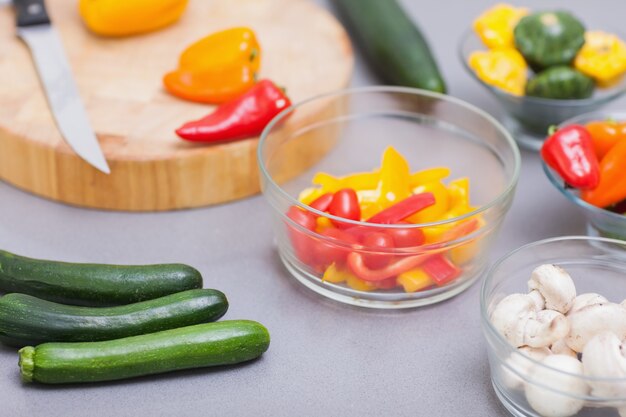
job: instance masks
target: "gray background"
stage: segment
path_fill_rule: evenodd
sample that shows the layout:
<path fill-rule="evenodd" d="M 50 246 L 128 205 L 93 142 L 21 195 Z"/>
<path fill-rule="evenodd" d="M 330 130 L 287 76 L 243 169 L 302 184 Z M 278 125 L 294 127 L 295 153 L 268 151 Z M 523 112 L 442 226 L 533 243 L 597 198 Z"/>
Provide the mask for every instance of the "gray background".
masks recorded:
<path fill-rule="evenodd" d="M 218 207 L 159 214 L 110 213 L 74 208 L 46 201 L 0 183 L 0 247 L 20 254 L 53 259 L 123 263 L 187 262 L 202 271 L 207 286 L 223 290 L 232 304 L 226 319 L 249 318 L 265 323 L 272 335 L 271 348 L 261 359 L 243 366 L 183 372 L 116 383 L 60 387 L 27 386 L 20 383 L 15 350 L 0 346 L 0 416 L 60 417 L 87 416 L 290 416 L 369 416 L 386 415 L 409 416 L 498 416 L 506 414 L 492 390 L 479 317 L 479 283 L 454 299 L 433 306 L 410 311 L 380 312 L 348 307 L 325 299 L 298 284 L 287 273 L 273 250 L 268 208 L 260 196 Z M 549 184 L 542 172 L 537 155 L 522 151 L 523 167 L 515 202 L 505 222 L 493 254 L 494 259 L 523 244 L 547 237 L 585 233 L 583 217 Z M 496 102 L 462 69 L 456 54 L 457 40 L 472 18 L 495 2 L 487 0 L 406 0 L 402 1 L 428 37 L 453 94 L 498 115 Z M 622 0 L 536 1 L 519 2 L 530 7 L 568 6 L 591 27 L 621 28 L 626 7 Z M 376 80 L 358 57 L 353 86 L 376 84 Z M 623 107 L 626 101 L 622 100 L 610 107 Z M 328 0 L 318 0 L 326 8 Z"/>

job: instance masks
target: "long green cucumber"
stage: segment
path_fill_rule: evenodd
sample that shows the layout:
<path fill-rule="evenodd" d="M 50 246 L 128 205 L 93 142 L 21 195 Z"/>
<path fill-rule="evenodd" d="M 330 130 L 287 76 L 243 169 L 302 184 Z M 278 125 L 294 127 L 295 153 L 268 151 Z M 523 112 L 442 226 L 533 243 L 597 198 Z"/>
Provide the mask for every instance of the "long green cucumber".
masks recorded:
<path fill-rule="evenodd" d="M 48 300 L 69 304 L 84 305 L 107 305 L 126 304 L 155 298 L 190 289 L 202 288 L 202 276 L 196 269 L 183 264 L 127 265 L 114 265 L 60 262 L 23 257 L 4 251 L 0 251 L 0 291 L 24 293 Z"/>
<path fill-rule="evenodd" d="M 446 93 L 446 86 L 435 60 L 425 39 L 419 29 L 406 14 L 396 0 L 332 0 L 334 4 L 352 32 L 369 62 L 385 81 L 394 84 L 424 89 L 442 93 Z"/>
<path fill-rule="evenodd" d="M 184 369 L 233 364 L 250 360 L 259 356 L 268 349 L 270 341 L 269 333 L 266 328 L 257 322 L 241 320 L 203 324 L 163 331 L 156 333 L 100 342 L 64 343 L 46 343 L 36 347 L 28 346 L 19 350 L 19 362 L 22 378 L 25 382 L 34 381 L 51 384 L 90 382 L 115 380 Z"/>
<path fill-rule="evenodd" d="M 194 289 L 147 301 L 115 307 L 84 307 L 64 305 L 44 300 L 25 294 L 13 293 L 0 297 L 0 342 L 16 346 L 49 342 L 72 342 L 109 340 L 214 321 L 223 316 L 228 308 L 228 303 L 224 294 L 219 291 L 210 289 Z"/>

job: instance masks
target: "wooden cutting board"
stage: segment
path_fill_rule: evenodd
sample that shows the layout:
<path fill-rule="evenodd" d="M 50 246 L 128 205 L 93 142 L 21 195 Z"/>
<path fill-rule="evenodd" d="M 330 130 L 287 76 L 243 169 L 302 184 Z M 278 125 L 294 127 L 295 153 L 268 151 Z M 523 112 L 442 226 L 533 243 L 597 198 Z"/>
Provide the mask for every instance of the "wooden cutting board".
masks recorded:
<path fill-rule="evenodd" d="M 171 96 L 163 90 L 161 80 L 164 73 L 175 68 L 179 54 L 187 45 L 215 31 L 235 26 L 248 26 L 254 29 L 263 49 L 261 77 L 268 77 L 286 88 L 293 102 L 347 86 L 353 69 L 353 57 L 349 40 L 343 28 L 328 12 L 305 0 L 191 0 L 183 18 L 175 25 L 154 33 L 121 39 L 102 38 L 87 32 L 77 12 L 77 0 L 47 0 L 49 13 L 60 34 L 86 109 L 112 171 L 108 176 L 96 170 L 75 155 L 59 134 L 49 109 L 28 50 L 15 36 L 13 12 L 10 7 L 0 8 L 0 166 L 0 178 L 20 188 L 48 198 L 75 205 L 114 210 L 149 211 L 188 208 L 225 202 L 251 195 L 260 191 L 256 159 L 257 138 L 229 144 L 200 146 L 178 140 L 173 130 L 184 122 L 201 117 L 212 110 L 211 106 L 186 102 Z M 295 146 L 286 177 L 309 165 L 332 145 L 332 138 L 310 138 Z M 308 118 L 313 119 L 332 110 L 321 108 L 288 120 L 287 124 Z"/>

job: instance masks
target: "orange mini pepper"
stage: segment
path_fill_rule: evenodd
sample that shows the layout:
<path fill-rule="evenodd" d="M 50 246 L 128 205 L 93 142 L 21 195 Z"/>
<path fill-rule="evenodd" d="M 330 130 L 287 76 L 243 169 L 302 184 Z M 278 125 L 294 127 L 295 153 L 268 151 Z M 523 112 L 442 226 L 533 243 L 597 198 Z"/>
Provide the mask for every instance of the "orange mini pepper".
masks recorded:
<path fill-rule="evenodd" d="M 608 152 L 600 163 L 600 181 L 598 186 L 593 189 L 585 190 L 581 191 L 581 197 L 587 202 L 598 207 L 604 208 L 620 202 L 626 198 L 626 140 L 620 140 Z"/>
<path fill-rule="evenodd" d="M 600 161 L 614 145 L 620 140 L 626 140 L 626 122 L 618 122 L 610 120 L 604 121 L 594 121 L 590 122 L 585 126 L 591 135 L 595 152 Z"/>
<path fill-rule="evenodd" d="M 213 104 L 219 104 L 239 97 L 253 86 L 256 82 L 257 73 L 260 66 L 261 50 L 254 33 L 250 28 L 241 27 L 229 29 L 212 34 L 196 42 L 187 48 L 180 57 L 177 69 L 166 74 L 163 79 L 164 86 L 172 94 L 187 100 Z"/>

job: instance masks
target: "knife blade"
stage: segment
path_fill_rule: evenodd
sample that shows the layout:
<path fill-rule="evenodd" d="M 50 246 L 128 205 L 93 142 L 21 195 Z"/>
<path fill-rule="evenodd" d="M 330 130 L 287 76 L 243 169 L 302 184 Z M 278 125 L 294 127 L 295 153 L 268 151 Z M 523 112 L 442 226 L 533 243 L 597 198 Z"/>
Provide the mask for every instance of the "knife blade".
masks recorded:
<path fill-rule="evenodd" d="M 17 16 L 17 34 L 29 47 L 51 110 L 58 128 L 65 140 L 77 155 L 102 172 L 109 174 L 110 170 L 88 118 L 84 108 L 60 39 L 49 18 L 43 0 L 13 0 Z"/>

